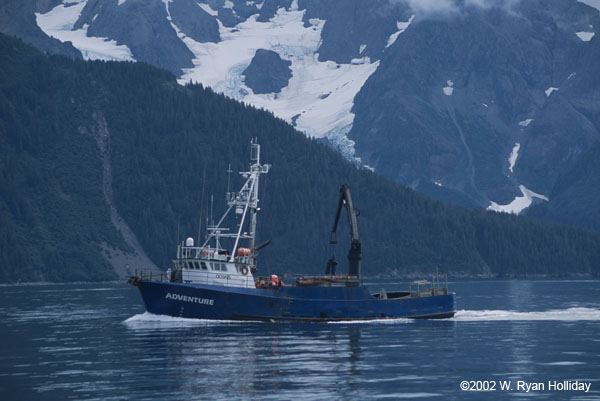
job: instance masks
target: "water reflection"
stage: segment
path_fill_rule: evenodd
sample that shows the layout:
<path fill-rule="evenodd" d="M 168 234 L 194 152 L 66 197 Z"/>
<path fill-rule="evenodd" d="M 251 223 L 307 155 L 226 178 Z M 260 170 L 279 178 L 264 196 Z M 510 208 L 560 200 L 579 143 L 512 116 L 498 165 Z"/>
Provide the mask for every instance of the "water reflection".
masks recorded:
<path fill-rule="evenodd" d="M 168 331 L 164 325 L 144 327 L 138 323 L 126 327 L 135 334 L 136 344 L 132 344 L 137 351 L 142 350 L 152 355 L 151 363 L 168 377 L 176 377 L 175 382 L 179 383 L 178 394 L 248 395 L 260 394 L 260 398 L 278 397 L 284 392 L 307 388 L 313 393 L 334 395 L 340 391 L 356 392 L 357 384 L 355 378 L 361 374 L 361 328 L 354 325 L 243 323 L 230 323 L 218 325 L 200 325 L 193 327 L 179 327 L 171 325 Z M 215 382 L 220 383 L 217 390 L 214 386 Z"/>
<path fill-rule="evenodd" d="M 537 371 L 533 362 L 532 352 L 535 352 L 536 342 L 535 336 L 530 335 L 533 328 L 531 322 L 525 322 L 513 321 L 509 323 L 509 331 L 510 335 L 506 337 L 512 340 L 508 348 L 510 356 L 510 360 L 506 362 L 510 366 L 506 372 L 509 378 L 517 380 L 522 380 L 527 377 L 531 377 L 533 381 Z M 531 307 L 532 301 L 532 282 L 528 281 L 515 281 L 508 281 L 508 294 L 507 299 L 508 309 L 516 311 L 524 310 L 524 308 Z M 498 376 L 502 376 L 502 372 L 498 372 Z"/>
<path fill-rule="evenodd" d="M 146 316 L 149 325 L 144 325 L 143 318 L 130 320 L 123 325 L 137 338 L 136 349 L 163 349 L 165 354 L 154 362 L 155 366 L 162 360 L 171 362 L 169 366 L 160 366 L 167 376 L 174 375 L 179 386 L 175 393 L 188 396 L 195 394 L 232 397 L 241 394 L 262 399 L 277 399 L 289 397 L 300 392 L 308 394 L 308 399 L 334 398 L 367 399 L 402 390 L 402 394 L 434 396 L 442 393 L 430 392 L 425 393 L 415 391 L 432 380 L 442 383 L 452 380 L 444 369 L 445 361 L 455 358 L 459 355 L 455 339 L 457 323 L 449 320 L 433 321 L 417 321 L 402 319 L 357 324 L 352 322 L 331 324 L 288 324 L 194 321 Z M 220 383 L 218 391 L 214 387 L 215 381 Z"/>

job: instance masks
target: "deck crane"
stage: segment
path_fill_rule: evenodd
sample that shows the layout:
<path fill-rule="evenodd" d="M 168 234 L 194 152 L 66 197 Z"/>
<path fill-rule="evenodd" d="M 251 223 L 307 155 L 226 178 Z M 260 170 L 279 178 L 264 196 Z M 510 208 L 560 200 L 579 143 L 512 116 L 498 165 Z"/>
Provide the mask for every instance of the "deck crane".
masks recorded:
<path fill-rule="evenodd" d="M 339 187 L 340 195 L 338 205 L 331 233 L 330 244 L 337 244 L 336 233 L 342 207 L 343 205 L 346 209 L 348 220 L 350 226 L 351 244 L 348 255 L 349 267 L 348 276 L 354 276 L 360 281 L 360 262 L 362 258 L 361 251 L 361 244 L 359 238 L 357 222 L 357 210 L 355 210 L 352 199 L 350 187 L 344 184 Z M 337 262 L 333 256 L 328 261 L 326 270 L 326 274 L 335 275 L 335 269 Z"/>

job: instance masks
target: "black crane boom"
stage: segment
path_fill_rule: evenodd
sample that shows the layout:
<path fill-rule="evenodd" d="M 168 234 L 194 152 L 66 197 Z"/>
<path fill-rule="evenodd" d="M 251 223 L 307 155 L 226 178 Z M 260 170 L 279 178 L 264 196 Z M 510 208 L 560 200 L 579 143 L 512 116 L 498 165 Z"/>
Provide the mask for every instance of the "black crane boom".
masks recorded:
<path fill-rule="evenodd" d="M 341 213 L 342 206 L 345 206 L 350 227 L 351 240 L 351 244 L 348 256 L 349 266 L 349 276 L 355 276 L 360 279 L 360 262 L 362 258 L 361 251 L 361 244 L 359 239 L 358 228 L 355 209 L 352 199 L 350 187 L 346 184 L 340 185 L 340 195 L 337 209 L 331 233 L 330 243 L 333 244 L 337 243 L 336 234 L 338 224 Z"/>

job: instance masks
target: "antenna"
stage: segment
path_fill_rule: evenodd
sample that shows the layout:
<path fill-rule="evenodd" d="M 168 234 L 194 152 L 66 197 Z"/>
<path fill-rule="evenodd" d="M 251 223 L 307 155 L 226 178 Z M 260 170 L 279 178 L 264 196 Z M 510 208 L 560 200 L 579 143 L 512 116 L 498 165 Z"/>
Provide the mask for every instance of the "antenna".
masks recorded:
<path fill-rule="evenodd" d="M 199 225 L 198 232 L 198 237 L 197 244 L 200 244 L 201 232 L 202 218 L 205 189 L 206 179 L 206 169 L 204 165 L 203 172 L 203 182 L 201 198 L 200 207 Z"/>
<path fill-rule="evenodd" d="M 177 257 L 179 258 L 179 254 L 180 238 L 180 220 L 178 215 L 177 235 L 177 239 L 178 253 Z"/>
<path fill-rule="evenodd" d="M 206 226 L 207 228 L 205 236 L 205 242 L 208 237 L 209 235 L 209 228 L 208 230 L 209 224 L 209 218 L 207 214 L 206 219 Z"/>
<path fill-rule="evenodd" d="M 227 189 L 227 193 L 229 196 L 230 190 L 230 180 L 231 174 L 233 171 L 231 169 L 231 165 L 230 162 L 228 168 L 227 172 L 228 174 Z"/>
<path fill-rule="evenodd" d="M 215 195 L 211 194 L 211 225 L 214 225 L 214 221 L 213 208 L 214 200 L 214 196 Z"/>

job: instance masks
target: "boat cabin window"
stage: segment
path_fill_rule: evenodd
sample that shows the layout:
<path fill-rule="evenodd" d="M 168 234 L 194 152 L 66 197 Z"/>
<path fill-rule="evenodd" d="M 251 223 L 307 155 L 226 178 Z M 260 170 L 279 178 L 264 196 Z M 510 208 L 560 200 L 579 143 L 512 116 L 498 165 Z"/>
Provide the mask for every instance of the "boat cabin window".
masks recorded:
<path fill-rule="evenodd" d="M 227 268 L 225 264 L 221 263 L 210 263 L 211 267 L 211 270 L 220 271 L 227 271 Z"/>
<path fill-rule="evenodd" d="M 194 263 L 194 268 L 197 270 L 201 269 L 200 268 L 199 264 L 196 260 Z"/>
<path fill-rule="evenodd" d="M 207 267 L 205 262 L 201 262 L 201 266 L 202 270 L 207 270 Z"/>

